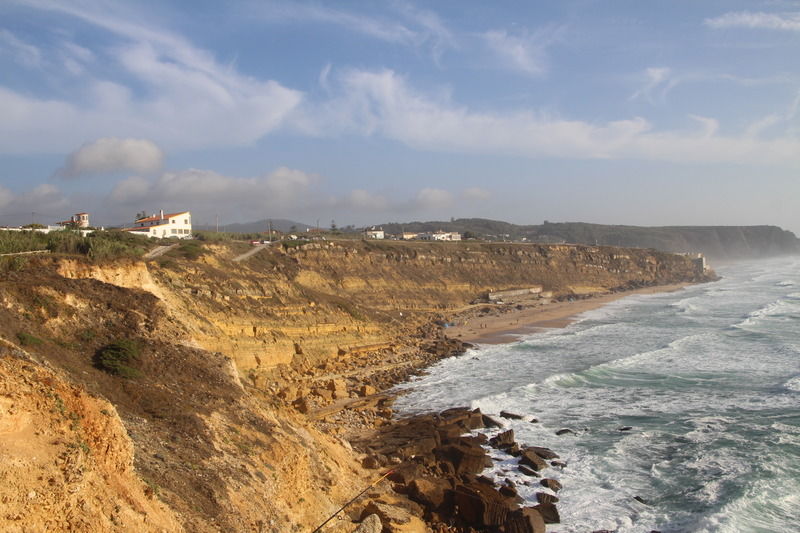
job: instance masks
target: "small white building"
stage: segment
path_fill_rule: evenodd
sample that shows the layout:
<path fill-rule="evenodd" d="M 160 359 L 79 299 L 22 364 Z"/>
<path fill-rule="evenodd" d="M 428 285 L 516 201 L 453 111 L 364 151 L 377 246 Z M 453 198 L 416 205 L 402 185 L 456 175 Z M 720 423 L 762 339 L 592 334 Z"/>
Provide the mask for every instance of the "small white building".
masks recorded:
<path fill-rule="evenodd" d="M 385 239 L 385 234 L 382 228 L 377 229 L 373 226 L 372 228 L 364 231 L 365 238 L 370 239 Z"/>
<path fill-rule="evenodd" d="M 405 240 L 410 240 L 417 239 L 419 235 L 419 233 L 413 232 L 407 232 L 403 231 L 400 235 L 400 239 Z"/>
<path fill-rule="evenodd" d="M 192 234 L 191 217 L 190 211 L 165 214 L 162 209 L 158 214 L 154 214 L 150 216 L 138 218 L 134 223 L 133 227 L 123 229 L 123 231 L 128 231 L 140 235 L 156 238 L 168 238 L 173 237 L 181 239 L 191 238 Z"/>

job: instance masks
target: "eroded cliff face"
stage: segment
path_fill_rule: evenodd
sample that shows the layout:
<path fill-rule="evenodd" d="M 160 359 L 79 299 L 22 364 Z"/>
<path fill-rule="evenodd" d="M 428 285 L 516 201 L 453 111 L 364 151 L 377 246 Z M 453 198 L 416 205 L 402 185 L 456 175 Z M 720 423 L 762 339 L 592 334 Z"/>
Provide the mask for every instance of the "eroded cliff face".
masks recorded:
<path fill-rule="evenodd" d="M 434 318 L 452 313 L 488 291 L 540 285 L 561 295 L 607 291 L 618 288 L 704 279 L 689 258 L 643 250 L 564 246 L 341 242 L 315 243 L 292 249 L 267 249 L 237 264 L 235 248 L 212 247 L 197 261 L 168 256 L 150 263 L 128 262 L 100 266 L 68 258 L 41 259 L 26 270 L 0 278 L 0 335 L 3 339 L 0 438 L 1 474 L 6 480 L 25 469 L 44 473 L 21 488 L 44 495 L 40 518 L 87 509 L 88 530 L 290 531 L 310 529 L 372 480 L 346 442 L 335 435 L 337 427 L 319 425 L 295 406 L 315 390 L 316 407 L 370 393 L 358 388 L 376 372 L 396 372 L 424 341 L 419 329 Z M 96 350 L 118 338 L 136 339 L 142 346 L 135 379 L 124 379 L 99 370 L 94 363 Z M 87 482 L 70 486 L 47 459 L 62 456 L 87 476 Z M 0 518 L 0 530 L 15 530 L 17 517 L 36 509 L 13 499 L 15 512 Z M 35 460 L 25 455 L 19 440 L 30 432 L 43 447 Z M 67 413 L 54 414 L 51 394 L 62 398 Z M 56 427 L 60 444 L 52 444 L 45 427 Z M 125 501 L 117 510 L 104 507 L 103 499 Z"/>
<path fill-rule="evenodd" d="M 316 242 L 292 249 L 267 249 L 245 262 L 235 264 L 219 251 L 192 263 L 183 262 L 163 268 L 156 263 L 101 267 L 63 263 L 59 271 L 64 277 L 97 279 L 120 286 L 143 289 L 157 296 L 165 306 L 165 312 L 185 326 L 189 336 L 183 342 L 211 351 L 224 353 L 233 359 L 241 375 L 253 375 L 281 364 L 314 365 L 360 350 L 396 344 L 436 313 L 447 314 L 487 292 L 541 284 L 558 295 L 602 293 L 617 288 L 701 280 L 704 276 L 687 257 L 647 250 L 557 245 L 515 245 L 450 243 L 356 242 Z"/>

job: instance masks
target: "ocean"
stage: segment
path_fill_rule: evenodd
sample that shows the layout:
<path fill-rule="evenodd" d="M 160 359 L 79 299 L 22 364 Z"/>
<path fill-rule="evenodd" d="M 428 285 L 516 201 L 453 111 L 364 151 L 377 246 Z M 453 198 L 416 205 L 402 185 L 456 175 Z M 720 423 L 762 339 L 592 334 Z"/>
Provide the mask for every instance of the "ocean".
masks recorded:
<path fill-rule="evenodd" d="M 405 391 L 394 406 L 401 413 L 417 413 L 468 404 L 492 415 L 504 410 L 527 416 L 525 420 L 503 420 L 521 444 L 551 447 L 568 466 L 548 469 L 544 475 L 558 479 L 564 486 L 558 494 L 561 524 L 547 529 L 564 533 L 604 529 L 622 532 L 800 532 L 800 257 L 730 264 L 716 270 L 724 279 L 668 293 L 629 296 L 584 314 L 566 328 L 531 335 L 510 344 L 480 347 L 436 364 L 428 373 L 398 387 Z M 529 504 L 535 504 L 539 484 L 521 485 L 527 478 L 516 471 L 514 458 L 492 451 L 498 462 L 488 473 L 513 479 Z M 556 436 L 557 429 L 570 428 L 574 433 Z"/>

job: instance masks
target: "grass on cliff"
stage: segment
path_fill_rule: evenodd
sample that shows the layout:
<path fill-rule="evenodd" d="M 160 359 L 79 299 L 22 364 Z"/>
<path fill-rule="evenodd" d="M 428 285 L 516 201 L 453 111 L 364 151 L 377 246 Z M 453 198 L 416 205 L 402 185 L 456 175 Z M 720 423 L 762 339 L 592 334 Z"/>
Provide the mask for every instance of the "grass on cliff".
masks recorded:
<path fill-rule="evenodd" d="M 142 373 L 138 370 L 130 365 L 138 361 L 141 353 L 141 347 L 136 341 L 129 339 L 118 339 L 108 345 L 103 347 L 96 352 L 94 362 L 96 367 L 111 374 L 127 378 L 139 377 Z"/>
<path fill-rule="evenodd" d="M 0 254 L 7 254 L 39 250 L 46 250 L 52 253 L 72 255 L 81 255 L 98 262 L 126 257 L 134 258 L 139 257 L 157 243 L 145 237 L 120 231 L 97 231 L 84 237 L 77 231 L 65 230 L 61 231 L 53 231 L 47 234 L 33 231 L 0 231 Z M 17 256 L 1 258 L 5 260 L 0 265 L 0 269 L 7 271 L 21 268 L 25 265 L 24 257 Z"/>

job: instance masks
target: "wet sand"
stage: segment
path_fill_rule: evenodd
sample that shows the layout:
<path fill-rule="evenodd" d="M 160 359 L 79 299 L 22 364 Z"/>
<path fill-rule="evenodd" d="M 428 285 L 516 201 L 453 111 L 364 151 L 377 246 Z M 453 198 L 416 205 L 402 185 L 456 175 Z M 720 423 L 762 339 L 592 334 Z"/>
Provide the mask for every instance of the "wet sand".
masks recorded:
<path fill-rule="evenodd" d="M 688 283 L 649 287 L 628 291 L 600 295 L 571 302 L 556 302 L 503 312 L 489 304 L 476 307 L 493 307 L 492 313 L 486 316 L 456 316 L 453 321 L 457 324 L 446 329 L 446 336 L 467 342 L 481 344 L 499 344 L 513 342 L 523 336 L 550 328 L 563 328 L 575 321 L 577 315 L 603 306 L 610 302 L 635 294 L 650 294 L 676 291 L 688 285 Z"/>

